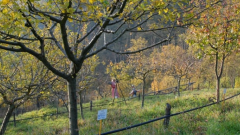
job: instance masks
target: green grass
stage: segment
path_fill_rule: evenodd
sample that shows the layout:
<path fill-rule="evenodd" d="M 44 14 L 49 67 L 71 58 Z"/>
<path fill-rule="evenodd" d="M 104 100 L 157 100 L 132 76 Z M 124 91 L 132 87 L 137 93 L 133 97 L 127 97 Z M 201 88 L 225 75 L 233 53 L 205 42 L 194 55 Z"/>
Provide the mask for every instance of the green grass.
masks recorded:
<path fill-rule="evenodd" d="M 176 113 L 196 107 L 204 105 L 209 103 L 209 97 L 214 97 L 215 90 L 206 90 L 192 91 L 188 91 L 182 92 L 180 97 L 177 97 L 173 94 L 167 95 L 161 95 L 145 97 L 145 101 L 144 108 L 141 107 L 141 102 L 138 98 L 127 101 L 126 106 L 124 102 L 111 104 L 112 100 L 110 98 L 94 101 L 93 106 L 97 104 L 109 104 L 108 106 L 98 107 L 94 107 L 92 111 L 88 109 L 84 109 L 85 120 L 81 120 L 80 115 L 79 118 L 78 123 L 81 135 L 87 135 L 98 134 L 99 128 L 99 121 L 97 121 L 97 111 L 103 109 L 108 109 L 107 119 L 102 121 L 102 132 L 105 132 L 144 122 L 159 117 L 164 116 L 165 112 L 166 103 L 172 104 L 172 113 Z M 185 135 L 198 135 L 202 134 L 211 135 L 236 135 L 240 134 L 240 99 L 239 96 L 225 102 L 225 112 L 222 108 L 222 104 L 210 106 L 205 108 L 171 117 L 169 128 L 165 129 L 163 126 L 163 120 L 158 121 L 128 130 L 116 133 L 114 135 L 152 135 L 156 134 L 171 135 L 180 134 Z M 14 127 L 12 122 L 8 125 L 6 133 L 8 135 L 48 135 L 59 134 L 68 135 L 68 115 L 66 112 L 65 114 L 50 116 L 34 119 L 21 121 L 17 121 L 17 127 Z M 47 107 L 37 111 L 33 111 L 17 116 L 17 119 L 22 119 L 56 113 L 56 108 Z M 227 89 L 226 97 L 240 92 L 240 89 Z M 83 105 L 85 107 L 89 106 L 89 102 Z M 116 99 L 116 102 L 123 99 Z M 64 111 L 64 107 L 59 110 Z"/>

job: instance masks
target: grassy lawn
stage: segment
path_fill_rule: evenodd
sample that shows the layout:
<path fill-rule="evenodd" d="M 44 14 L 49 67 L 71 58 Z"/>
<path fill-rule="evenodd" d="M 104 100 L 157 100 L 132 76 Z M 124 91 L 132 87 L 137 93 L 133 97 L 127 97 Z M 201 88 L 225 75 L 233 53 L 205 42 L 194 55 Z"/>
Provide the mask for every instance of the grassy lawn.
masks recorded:
<path fill-rule="evenodd" d="M 84 109 L 84 114 L 85 120 L 80 119 L 80 113 L 78 123 L 81 135 L 87 135 L 98 134 L 99 128 L 99 121 L 97 121 L 97 116 L 98 110 L 107 109 L 107 119 L 102 121 L 102 133 L 140 123 L 165 115 L 165 111 L 166 103 L 169 103 L 172 107 L 172 114 L 210 103 L 209 98 L 214 97 L 215 91 L 213 90 L 200 90 L 198 91 L 188 91 L 182 92 L 180 97 L 177 97 L 173 94 L 165 95 L 149 96 L 145 97 L 145 101 L 144 108 L 141 107 L 141 101 L 137 98 L 127 101 L 127 105 L 125 102 L 111 104 L 111 98 L 94 101 L 93 106 L 97 104 L 110 104 L 102 107 L 94 107 L 92 111 L 88 109 Z M 235 135 L 240 134 L 240 98 L 238 96 L 225 102 L 224 110 L 222 104 L 210 106 L 205 108 L 171 117 L 169 128 L 165 129 L 163 125 L 163 120 L 156 121 L 142 126 L 116 133 L 113 134 L 118 135 L 146 135 L 163 134 L 170 135 L 181 134 L 194 135 L 198 134 L 219 135 Z M 55 134 L 68 135 L 68 114 L 64 113 L 57 116 L 56 115 L 20 121 L 17 121 L 17 126 L 13 127 L 13 122 L 10 122 L 6 132 L 7 135 L 37 135 L 48 134 L 50 135 Z M 56 114 L 56 108 L 47 107 L 37 111 L 33 111 L 17 116 L 17 119 L 21 119 L 49 114 Z M 233 95 L 240 92 L 240 89 L 227 89 L 226 97 Z M 67 110 L 63 107 L 59 111 L 62 112 Z M 89 106 L 89 102 L 83 105 L 85 107 Z M 115 101 L 120 101 L 123 99 L 117 99 Z"/>

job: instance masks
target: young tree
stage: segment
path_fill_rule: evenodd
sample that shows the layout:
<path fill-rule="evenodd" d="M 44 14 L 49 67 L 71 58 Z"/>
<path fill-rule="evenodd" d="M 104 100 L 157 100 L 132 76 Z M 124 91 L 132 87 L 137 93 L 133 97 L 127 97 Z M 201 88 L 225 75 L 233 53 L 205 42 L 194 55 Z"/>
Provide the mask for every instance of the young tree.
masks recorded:
<path fill-rule="evenodd" d="M 176 19 L 181 20 L 180 19 L 180 12 L 188 14 L 188 11 L 193 8 L 185 9 L 189 6 L 186 6 L 189 0 L 178 1 L 176 0 L 163 0 L 165 1 L 153 0 L 149 1 L 145 0 L 116 0 L 112 1 L 104 0 L 50 0 L 46 1 L 32 0 L 17 0 L 13 1 L 7 0 L 2 0 L 0 3 L 0 15 L 1 19 L 0 24 L 0 49 L 17 52 L 25 52 L 33 56 L 39 60 L 50 70 L 55 74 L 67 81 L 68 88 L 69 116 L 69 128 L 72 135 L 78 135 L 77 114 L 77 101 L 76 97 L 77 81 L 76 82 L 77 74 L 81 69 L 84 61 L 89 58 L 104 50 L 108 50 L 120 54 L 129 54 L 139 52 L 158 45 L 165 42 L 169 41 L 174 27 L 183 27 L 185 24 L 175 26 Z M 154 33 L 158 38 L 154 43 L 144 48 L 131 52 L 122 52 L 112 48 L 121 37 L 130 32 Z M 145 23 L 154 18 L 156 24 L 166 24 L 150 28 L 146 28 Z M 100 43 L 103 33 L 109 33 L 114 35 L 104 43 Z M 52 55 L 48 55 L 49 51 L 59 53 L 61 57 Z M 165 36 L 159 37 L 156 35 L 163 30 L 165 31 Z M 85 30 L 86 25 L 92 26 L 87 31 L 85 35 L 81 30 Z M 182 20 L 188 20 L 194 17 L 192 14 L 189 16 L 185 16 Z M 68 71 L 64 70 L 65 63 L 69 63 Z M 55 62 L 60 60 L 62 63 L 55 64 Z M 77 30 L 73 25 L 77 26 Z"/>
<path fill-rule="evenodd" d="M 78 85 L 79 83 L 78 90 L 79 97 L 80 103 L 80 108 L 81 118 L 84 119 L 84 117 L 82 105 L 83 100 L 82 97 L 82 92 L 85 90 L 90 88 L 95 81 L 94 74 L 96 66 L 99 64 L 99 60 L 98 56 L 94 55 L 96 56 L 94 56 L 90 58 L 85 61 L 84 62 L 82 66 L 82 70 L 80 71 L 79 71 L 77 79 Z"/>
<path fill-rule="evenodd" d="M 1 125 L 0 131 L 0 135 L 3 135 L 6 130 L 9 120 L 13 113 L 13 111 L 30 99 L 35 99 L 42 91 L 46 91 L 48 88 L 52 87 L 55 77 L 51 77 L 49 73 L 47 72 L 49 72 L 44 65 L 37 60 L 32 57 L 18 53 L 18 54 L 14 53 L 6 52 L 1 51 L 0 77 L 0 102 L 2 98 L 2 100 L 3 104 L 7 105 L 8 109 Z M 2 60 L 4 59 L 5 61 Z M 31 64 L 34 63 L 33 65 Z"/>
<path fill-rule="evenodd" d="M 149 52 L 151 51 L 144 51 L 129 56 L 126 62 L 121 61 L 121 62 L 113 64 L 114 63 L 110 63 L 110 65 L 108 65 L 107 72 L 108 74 L 109 72 L 110 76 L 121 79 L 121 83 L 122 81 L 124 82 L 123 84 L 130 86 L 133 84 L 138 85 L 142 83 L 142 107 L 144 107 L 144 95 L 146 91 L 146 81 L 147 77 L 151 74 L 151 72 L 155 70 L 155 68 L 152 63 L 152 62 L 149 57 L 151 53 Z M 139 48 L 143 48 L 147 46 L 148 43 L 147 43 L 146 39 L 142 38 L 137 38 L 139 39 L 132 39 L 131 42 L 131 47 L 127 50 L 131 51 L 135 51 L 139 49 Z M 129 95 L 129 91 L 125 93 L 128 95 Z"/>
<path fill-rule="evenodd" d="M 149 75 L 151 75 L 152 72 L 156 70 L 156 68 L 152 62 L 151 58 L 150 57 L 151 53 L 149 49 L 148 51 L 139 52 L 139 53 L 129 56 L 128 61 L 128 65 L 130 65 L 130 70 L 132 71 L 131 73 L 133 77 L 133 79 L 141 80 L 142 82 L 142 107 L 144 107 L 144 100 L 146 89 L 146 80 Z M 143 38 L 139 38 L 137 39 L 133 39 L 131 40 L 132 46 L 127 50 L 133 51 L 137 50 L 140 48 L 144 48 L 147 46 L 148 42 Z"/>
<path fill-rule="evenodd" d="M 218 103 L 220 99 L 220 80 L 222 76 L 225 61 L 228 56 L 238 48 L 239 44 L 239 31 L 238 33 L 239 25 L 238 23 L 239 17 L 238 13 L 240 4 L 239 1 L 232 0 L 230 1 L 225 0 L 223 4 L 221 3 L 216 5 L 209 10 L 203 13 L 199 19 L 199 23 L 196 25 L 189 28 L 187 35 L 187 42 L 191 45 L 199 50 L 199 56 L 208 55 L 215 60 L 215 65 L 214 69 L 216 78 L 216 97 Z"/>
<path fill-rule="evenodd" d="M 191 69 L 192 71 L 195 61 L 194 57 L 186 50 L 178 46 L 170 45 L 166 45 L 168 46 L 163 46 L 162 51 L 159 57 L 161 58 L 159 64 L 160 62 L 161 69 L 163 73 L 169 76 L 172 76 L 177 79 L 177 86 L 178 96 L 180 96 L 180 86 L 181 80 L 183 77 L 187 77 L 188 74 Z"/>

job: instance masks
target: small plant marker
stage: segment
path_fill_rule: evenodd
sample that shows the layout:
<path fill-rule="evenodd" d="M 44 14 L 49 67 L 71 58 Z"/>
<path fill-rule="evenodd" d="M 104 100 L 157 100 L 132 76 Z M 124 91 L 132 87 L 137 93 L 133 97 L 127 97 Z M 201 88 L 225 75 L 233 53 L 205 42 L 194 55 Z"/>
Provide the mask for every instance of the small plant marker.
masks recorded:
<path fill-rule="evenodd" d="M 223 108 L 224 106 L 225 100 L 226 88 L 224 88 L 223 93 L 223 101 L 224 99 L 223 104 Z"/>
<path fill-rule="evenodd" d="M 101 134 L 102 120 L 102 119 L 106 119 L 107 115 L 107 109 L 102 109 L 104 110 L 100 110 L 99 109 L 98 114 L 97 120 L 100 120 L 99 135 Z"/>
<path fill-rule="evenodd" d="M 223 94 L 226 94 L 226 88 L 224 88 Z"/>

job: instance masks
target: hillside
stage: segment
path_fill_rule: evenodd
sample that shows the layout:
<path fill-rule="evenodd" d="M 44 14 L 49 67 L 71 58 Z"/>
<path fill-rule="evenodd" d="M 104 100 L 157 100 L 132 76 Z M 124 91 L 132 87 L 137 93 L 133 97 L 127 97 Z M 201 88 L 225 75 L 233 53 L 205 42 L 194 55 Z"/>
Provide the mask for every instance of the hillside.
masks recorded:
<path fill-rule="evenodd" d="M 166 103 L 169 103 L 172 107 L 172 114 L 211 103 L 211 97 L 214 97 L 215 90 L 205 90 L 193 91 L 186 91 L 181 93 L 181 97 L 177 97 L 173 94 L 165 95 L 147 96 L 144 108 L 141 108 L 141 100 L 136 99 L 128 100 L 126 106 L 124 102 L 112 104 L 110 104 L 111 99 L 104 99 L 93 102 L 93 106 L 97 104 L 108 103 L 110 105 L 99 107 L 93 107 L 92 112 L 88 109 L 84 109 L 85 120 L 80 120 L 80 114 L 78 123 L 81 135 L 87 135 L 98 134 L 99 130 L 99 121 L 97 121 L 97 111 L 103 109 L 107 109 L 107 119 L 103 120 L 102 125 L 102 133 L 137 124 L 165 115 L 165 111 Z M 143 135 L 166 134 L 166 135 L 173 134 L 216 134 L 220 135 L 223 134 L 240 134 L 240 103 L 240 98 L 238 96 L 226 101 L 224 109 L 222 103 L 218 105 L 214 105 L 186 113 L 171 117 L 169 128 L 165 129 L 163 125 L 163 120 L 156 121 L 148 124 L 120 132 L 114 134 L 135 135 Z M 24 135 L 29 134 L 33 135 L 52 134 L 64 134 L 68 135 L 68 122 L 67 113 L 56 115 L 56 108 L 48 107 L 40 110 L 30 112 L 17 116 L 16 120 L 40 116 L 47 114 L 54 114 L 44 117 L 36 118 L 27 120 L 17 121 L 17 126 L 13 127 L 13 122 L 10 122 L 5 135 Z M 240 89 L 227 89 L 226 97 L 233 95 L 240 92 Z M 66 108 L 62 108 L 58 111 L 64 112 Z M 84 107 L 90 106 L 89 103 L 84 105 Z M 115 102 L 122 100 L 118 98 Z"/>

